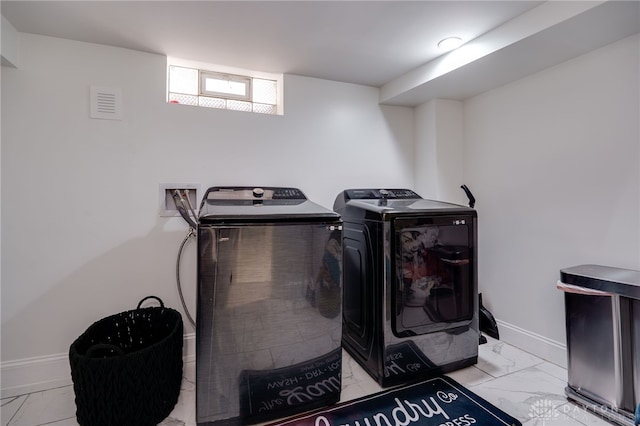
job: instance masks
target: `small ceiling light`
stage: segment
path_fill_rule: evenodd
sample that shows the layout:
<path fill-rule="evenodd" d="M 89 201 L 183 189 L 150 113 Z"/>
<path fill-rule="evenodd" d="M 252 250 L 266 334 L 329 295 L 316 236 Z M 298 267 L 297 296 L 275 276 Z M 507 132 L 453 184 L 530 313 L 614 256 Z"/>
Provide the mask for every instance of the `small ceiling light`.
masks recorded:
<path fill-rule="evenodd" d="M 441 50 L 448 51 L 455 49 L 461 46 L 463 42 L 461 38 L 457 37 L 447 37 L 449 38 L 442 39 L 438 44 L 438 46 Z"/>

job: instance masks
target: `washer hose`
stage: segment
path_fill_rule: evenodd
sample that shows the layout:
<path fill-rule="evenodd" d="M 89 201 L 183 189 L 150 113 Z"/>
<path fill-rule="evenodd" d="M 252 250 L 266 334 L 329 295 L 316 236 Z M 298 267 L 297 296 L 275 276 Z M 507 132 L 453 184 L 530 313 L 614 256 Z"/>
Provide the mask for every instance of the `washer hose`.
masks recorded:
<path fill-rule="evenodd" d="M 188 224 L 191 228 L 196 229 L 197 225 L 194 220 L 190 217 L 186 207 L 184 199 L 180 193 L 179 190 L 175 190 L 172 195 L 173 195 L 174 201 L 177 209 L 179 213 Z"/>
<path fill-rule="evenodd" d="M 188 319 L 191 324 L 195 328 L 196 324 L 189 312 L 184 299 L 180 278 L 180 263 L 183 251 L 186 244 L 190 238 L 195 236 L 194 228 L 190 228 L 188 233 L 183 240 L 180 246 L 178 253 L 176 265 L 176 281 L 179 294 L 183 308 Z"/>

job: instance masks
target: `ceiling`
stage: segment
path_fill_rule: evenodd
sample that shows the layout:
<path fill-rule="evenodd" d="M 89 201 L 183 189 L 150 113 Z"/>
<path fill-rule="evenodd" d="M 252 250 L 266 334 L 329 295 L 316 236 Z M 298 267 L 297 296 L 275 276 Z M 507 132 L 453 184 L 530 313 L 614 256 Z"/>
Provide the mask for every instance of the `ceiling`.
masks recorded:
<path fill-rule="evenodd" d="M 415 72 L 444 58 L 437 46 L 438 41 L 449 36 L 458 36 L 466 42 L 481 40 L 501 31 L 514 39 L 510 42 L 496 47 L 492 53 L 500 52 L 517 42 L 522 42 L 588 10 L 603 2 L 484 1 L 154 1 L 15 1 L 1 0 L 0 12 L 18 31 L 114 46 L 225 66 L 268 72 L 292 74 L 385 88 L 397 86 Z M 589 4 L 581 8 L 569 6 L 574 12 L 562 11 L 560 3 Z M 421 94 L 414 99 L 396 100 L 398 104 L 414 104 L 425 100 Z M 607 40 L 640 31 L 640 24 L 621 35 L 609 36 Z M 401 94 L 414 91 L 416 87 L 400 88 Z M 545 23 L 537 22 L 547 6 Z M 393 103 L 397 95 L 391 92 L 387 103 Z M 422 87 L 426 81 L 407 82 Z M 468 96 L 465 92 L 451 97 Z M 593 33 L 594 27 L 584 29 Z M 601 28 L 597 33 L 610 30 Z M 494 64 L 502 69 L 504 64 Z"/>

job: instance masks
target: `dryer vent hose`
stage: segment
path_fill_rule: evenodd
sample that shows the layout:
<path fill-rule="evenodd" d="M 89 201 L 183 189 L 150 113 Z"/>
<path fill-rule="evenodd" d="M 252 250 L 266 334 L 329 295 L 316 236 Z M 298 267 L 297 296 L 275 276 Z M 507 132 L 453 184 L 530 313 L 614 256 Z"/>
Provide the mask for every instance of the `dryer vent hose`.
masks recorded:
<path fill-rule="evenodd" d="M 463 189 L 469 200 L 469 207 L 474 208 L 475 204 L 475 198 L 467 186 L 463 184 L 461 187 Z"/>

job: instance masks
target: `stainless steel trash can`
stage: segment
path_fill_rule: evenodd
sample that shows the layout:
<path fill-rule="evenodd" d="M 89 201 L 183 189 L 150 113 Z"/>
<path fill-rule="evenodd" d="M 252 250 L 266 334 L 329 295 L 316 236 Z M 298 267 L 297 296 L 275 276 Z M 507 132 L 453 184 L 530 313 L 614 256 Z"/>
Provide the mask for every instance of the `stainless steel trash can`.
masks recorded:
<path fill-rule="evenodd" d="M 640 271 L 629 270 L 597 265 L 579 265 L 562 270 L 556 287 L 565 292 L 566 325 L 568 364 L 568 384 L 565 391 L 568 398 L 602 415 L 618 425 L 634 426 L 634 412 L 640 401 Z"/>

